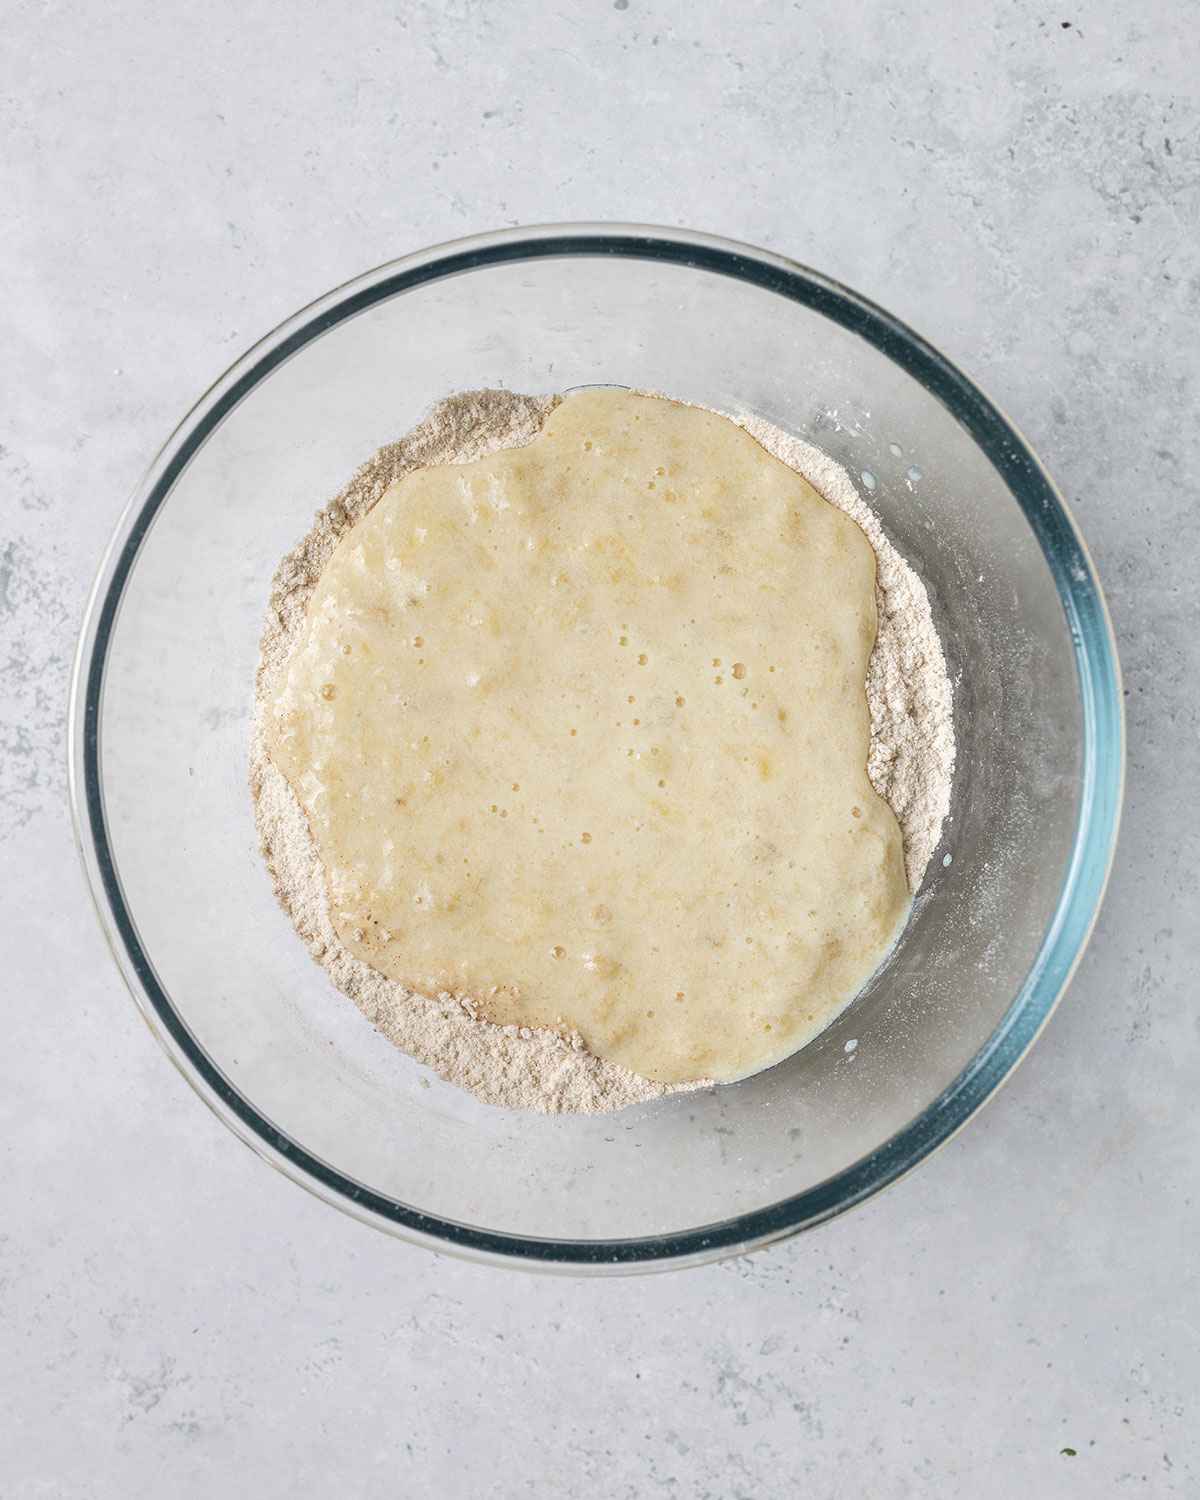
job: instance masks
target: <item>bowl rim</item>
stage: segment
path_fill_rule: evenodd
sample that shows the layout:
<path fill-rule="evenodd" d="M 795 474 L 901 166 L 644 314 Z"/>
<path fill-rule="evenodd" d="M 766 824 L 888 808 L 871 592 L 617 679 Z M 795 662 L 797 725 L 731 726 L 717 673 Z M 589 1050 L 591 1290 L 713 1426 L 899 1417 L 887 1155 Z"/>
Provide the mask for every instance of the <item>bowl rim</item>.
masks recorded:
<path fill-rule="evenodd" d="M 379 266 L 341 285 L 293 315 L 247 350 L 209 387 L 166 440 L 128 501 L 104 555 L 86 606 L 72 676 L 69 711 L 69 789 L 75 837 L 98 918 L 119 970 L 150 1029 L 184 1077 L 238 1138 L 293 1181 L 355 1217 L 429 1248 L 523 1269 L 602 1272 L 678 1268 L 754 1249 L 824 1222 L 894 1183 L 952 1137 L 1012 1073 L 1039 1034 L 1072 977 L 1094 924 L 1112 864 L 1120 816 L 1125 764 L 1123 695 L 1113 629 L 1094 566 L 1064 499 L 1014 424 L 944 355 L 890 313 L 841 283 L 781 255 L 709 234 L 648 225 L 569 223 L 507 229 L 443 243 Z M 1074 842 L 1057 905 L 1024 982 L 995 1031 L 958 1077 L 907 1125 L 857 1162 L 803 1192 L 719 1222 L 671 1234 L 622 1239 L 564 1240 L 499 1233 L 425 1213 L 351 1179 L 276 1128 L 230 1081 L 197 1042 L 158 979 L 125 900 L 108 833 L 104 801 L 100 718 L 107 654 L 124 590 L 147 532 L 178 478 L 212 431 L 273 369 L 334 326 L 382 301 L 432 281 L 521 260 L 598 255 L 657 261 L 729 276 L 802 303 L 870 342 L 920 383 L 965 427 L 1019 504 L 1051 570 L 1073 642 L 1083 724 L 1082 784 Z"/>

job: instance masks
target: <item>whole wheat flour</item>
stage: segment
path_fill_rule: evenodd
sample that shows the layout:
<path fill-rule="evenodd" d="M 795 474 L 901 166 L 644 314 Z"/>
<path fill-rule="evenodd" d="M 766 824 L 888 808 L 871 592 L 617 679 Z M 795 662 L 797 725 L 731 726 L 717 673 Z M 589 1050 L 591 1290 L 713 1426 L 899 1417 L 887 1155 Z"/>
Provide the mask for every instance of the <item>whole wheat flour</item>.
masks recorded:
<path fill-rule="evenodd" d="M 707 1083 L 665 1087 L 590 1054 L 578 1034 L 493 1025 L 476 1017 L 469 1000 L 446 993 L 433 998 L 412 992 L 354 957 L 341 945 L 330 919 L 324 871 L 298 801 L 265 750 L 260 715 L 278 689 L 303 622 L 309 597 L 341 535 L 367 513 L 394 481 L 418 466 L 473 461 L 502 448 L 520 447 L 532 441 L 559 398 L 534 398 L 493 390 L 457 394 L 442 402 L 405 438 L 380 450 L 316 518 L 310 532 L 277 568 L 261 647 L 250 777 L 259 834 L 278 897 L 314 957 L 382 1034 L 419 1061 L 489 1104 L 548 1112 L 600 1113 Z M 872 733 L 867 773 L 876 791 L 890 803 L 902 828 L 909 888 L 916 892 L 948 811 L 954 752 L 950 683 L 924 585 L 887 540 L 875 515 L 862 501 L 845 471 L 818 449 L 749 415 L 733 416 L 766 450 L 807 478 L 822 495 L 857 521 L 876 550 L 878 634 L 866 681 Z"/>

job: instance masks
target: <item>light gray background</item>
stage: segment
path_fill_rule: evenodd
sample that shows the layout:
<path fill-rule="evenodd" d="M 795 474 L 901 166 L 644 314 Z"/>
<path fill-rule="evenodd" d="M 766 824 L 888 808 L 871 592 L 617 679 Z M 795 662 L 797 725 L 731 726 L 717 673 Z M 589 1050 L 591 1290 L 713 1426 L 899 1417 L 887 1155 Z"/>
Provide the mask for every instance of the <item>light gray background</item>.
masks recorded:
<path fill-rule="evenodd" d="M 1200 1485 L 1197 992 L 1197 476 L 1200 472 L 1200 9 L 1184 0 L 1095 5 L 1014 3 L 584 4 L 130 4 L 7 4 L 0 62 L 0 273 L 4 391 L 0 409 L 0 995 L 0 1498 L 221 1495 L 822 1497 L 1195 1495 Z M 64 720 L 69 660 L 86 588 L 120 508 L 152 451 L 204 385 L 252 340 L 317 293 L 391 256 L 472 230 L 570 217 L 631 219 L 708 228 L 792 254 L 868 292 L 949 350 L 1029 433 L 1074 504 L 1107 586 L 1128 677 L 1129 789 L 1119 862 L 1096 935 L 1071 993 L 1025 1067 L 983 1116 L 914 1177 L 860 1211 L 792 1244 L 710 1269 L 615 1283 L 541 1280 L 464 1265 L 391 1242 L 308 1198 L 234 1143 L 165 1062 L 120 986 L 88 906 L 65 811 Z"/>

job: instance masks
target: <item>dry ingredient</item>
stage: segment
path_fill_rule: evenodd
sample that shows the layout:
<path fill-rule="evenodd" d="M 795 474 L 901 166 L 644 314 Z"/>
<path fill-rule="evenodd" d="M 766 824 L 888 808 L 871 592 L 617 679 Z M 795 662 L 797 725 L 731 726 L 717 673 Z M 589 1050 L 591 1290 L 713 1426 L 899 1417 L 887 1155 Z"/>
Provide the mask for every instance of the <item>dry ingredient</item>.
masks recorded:
<path fill-rule="evenodd" d="M 266 754 L 260 729 L 256 728 L 251 777 L 260 834 L 280 899 L 316 959 L 373 1023 L 401 1048 L 488 1103 L 553 1112 L 610 1110 L 673 1091 L 589 1054 L 578 1035 L 492 1024 L 476 1017 L 469 1002 L 446 993 L 434 998 L 412 993 L 351 955 L 340 942 L 330 920 L 324 872 L 302 811 L 284 777 Z M 915 891 L 937 838 L 948 803 L 954 756 L 949 683 L 923 585 L 890 545 L 843 470 L 815 449 L 751 417 L 736 418 L 769 452 L 805 476 L 828 500 L 856 519 L 876 549 L 879 633 L 866 684 L 873 727 L 868 775 L 877 792 L 891 803 L 903 830 L 909 884 Z M 303 621 L 308 600 L 338 540 L 402 474 L 423 465 L 472 461 L 498 449 L 523 446 L 534 438 L 555 401 L 491 391 L 466 393 L 443 402 L 405 439 L 380 451 L 320 515 L 305 540 L 285 559 L 276 575 L 258 679 L 258 709 L 275 696 Z"/>

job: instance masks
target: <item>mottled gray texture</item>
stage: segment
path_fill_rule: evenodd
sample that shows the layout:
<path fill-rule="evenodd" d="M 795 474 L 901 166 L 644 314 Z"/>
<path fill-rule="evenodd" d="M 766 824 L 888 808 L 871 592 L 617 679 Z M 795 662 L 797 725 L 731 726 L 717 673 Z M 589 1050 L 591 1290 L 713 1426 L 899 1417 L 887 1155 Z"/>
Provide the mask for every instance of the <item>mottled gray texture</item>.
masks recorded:
<path fill-rule="evenodd" d="M 711 6 L 604 0 L 588 5 L 433 4 L 300 8 L 274 3 L 139 6 L 10 6 L 0 62 L 4 395 L 0 408 L 0 841 L 5 1028 L 0 1069 L 0 1489 L 3 1499 L 313 1495 L 834 1497 L 1194 1495 L 1200 1487 L 1197 1032 L 1197 561 L 1200 538 L 1200 26 L 1187 0 L 1060 8 L 1003 0 L 967 7 L 889 3 Z M 544 1282 L 441 1260 L 373 1234 L 310 1199 L 240 1150 L 167 1065 L 122 991 L 88 908 L 64 809 L 63 728 L 68 657 L 87 586 L 123 499 L 164 433 L 232 355 L 298 305 L 358 270 L 425 243 L 501 224 L 587 216 L 694 224 L 792 253 L 871 293 L 960 359 L 1031 436 L 1075 505 L 1108 587 L 1127 671 L 1131 778 L 1122 847 L 1105 911 L 1072 992 L 1028 1063 L 982 1118 L 906 1184 L 820 1232 L 738 1263 L 630 1283 Z"/>

